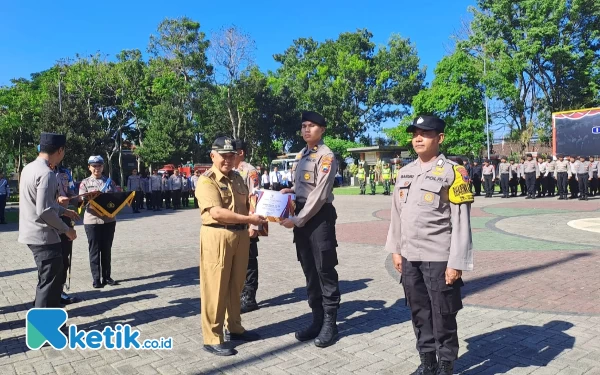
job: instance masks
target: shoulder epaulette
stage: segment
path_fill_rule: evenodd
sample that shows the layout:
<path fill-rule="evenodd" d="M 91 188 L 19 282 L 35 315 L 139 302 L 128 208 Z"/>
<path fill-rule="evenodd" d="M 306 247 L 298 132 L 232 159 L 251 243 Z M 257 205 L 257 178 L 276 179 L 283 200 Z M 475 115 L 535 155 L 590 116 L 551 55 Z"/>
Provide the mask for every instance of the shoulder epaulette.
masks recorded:
<path fill-rule="evenodd" d="M 208 177 L 210 177 L 214 175 L 214 172 L 210 169 L 209 169 L 202 174 L 202 175 Z"/>

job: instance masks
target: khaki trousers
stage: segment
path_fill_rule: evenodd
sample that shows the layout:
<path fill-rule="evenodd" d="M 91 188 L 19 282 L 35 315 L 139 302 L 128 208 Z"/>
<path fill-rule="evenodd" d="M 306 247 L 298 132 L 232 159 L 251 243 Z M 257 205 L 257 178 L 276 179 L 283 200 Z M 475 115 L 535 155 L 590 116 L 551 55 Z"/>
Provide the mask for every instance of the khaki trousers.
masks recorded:
<path fill-rule="evenodd" d="M 224 229 L 202 226 L 200 233 L 200 278 L 201 300 L 201 316 L 204 345 L 216 345 L 224 342 L 223 327 L 226 320 L 226 328 L 233 333 L 242 333 L 246 330 L 241 326 L 240 297 L 245 281 L 248 262 L 250 241 L 248 231 L 244 230 L 235 231 Z"/>

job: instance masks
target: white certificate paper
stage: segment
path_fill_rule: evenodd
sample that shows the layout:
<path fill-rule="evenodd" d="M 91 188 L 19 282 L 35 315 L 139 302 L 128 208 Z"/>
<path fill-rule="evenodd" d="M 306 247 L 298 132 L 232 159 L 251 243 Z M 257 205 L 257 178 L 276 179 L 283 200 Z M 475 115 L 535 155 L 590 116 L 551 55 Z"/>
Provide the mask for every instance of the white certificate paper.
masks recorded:
<path fill-rule="evenodd" d="M 295 199 L 295 194 L 283 194 L 277 191 L 263 190 L 258 190 L 254 193 L 257 195 L 257 201 L 255 210 L 255 214 L 267 217 L 268 221 L 280 221 L 280 220 L 294 215 Z"/>

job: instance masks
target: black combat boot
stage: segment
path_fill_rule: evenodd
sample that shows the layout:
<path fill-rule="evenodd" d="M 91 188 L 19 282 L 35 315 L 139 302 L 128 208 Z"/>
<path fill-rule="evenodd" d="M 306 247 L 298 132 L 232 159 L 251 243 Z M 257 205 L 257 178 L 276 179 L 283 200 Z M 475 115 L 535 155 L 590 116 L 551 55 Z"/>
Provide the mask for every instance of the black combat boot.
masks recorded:
<path fill-rule="evenodd" d="M 451 375 L 453 374 L 454 362 L 450 361 L 441 360 L 439 363 L 438 371 L 437 371 L 436 375 Z"/>
<path fill-rule="evenodd" d="M 427 353 L 419 353 L 421 364 L 416 371 L 410 375 L 436 375 L 437 373 L 438 365 L 436 356 L 436 352 L 429 352 Z"/>
<path fill-rule="evenodd" d="M 314 343 L 317 347 L 324 348 L 329 346 L 334 343 L 338 336 L 338 330 L 336 322 L 337 318 L 337 310 L 333 310 L 325 313 L 324 316 L 324 321 L 321 329 L 318 336 L 315 338 Z"/>
<path fill-rule="evenodd" d="M 560 195 L 558 199 L 559 200 L 564 200 L 565 199 L 563 195 Z"/>
<path fill-rule="evenodd" d="M 256 301 L 256 291 L 252 289 L 244 289 L 244 290 L 241 297 L 241 312 L 242 314 L 253 311 L 259 309 L 258 305 Z"/>
<path fill-rule="evenodd" d="M 308 328 L 302 330 L 295 333 L 295 337 L 297 340 L 302 342 L 315 339 L 319 334 L 323 325 L 324 317 L 324 312 L 322 308 L 312 309 L 312 316 L 313 320 L 311 324 Z"/>

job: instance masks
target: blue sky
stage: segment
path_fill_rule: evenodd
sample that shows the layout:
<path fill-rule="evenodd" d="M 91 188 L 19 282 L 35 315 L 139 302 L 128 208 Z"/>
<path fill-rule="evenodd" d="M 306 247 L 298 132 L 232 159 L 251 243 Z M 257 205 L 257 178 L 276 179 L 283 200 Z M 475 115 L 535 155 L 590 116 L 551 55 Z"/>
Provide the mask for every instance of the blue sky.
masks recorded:
<path fill-rule="evenodd" d="M 311 36 L 317 40 L 334 39 L 342 32 L 365 28 L 371 31 L 377 44 L 385 44 L 391 34 L 397 33 L 415 42 L 422 64 L 428 67 L 427 82 L 431 81 L 435 65 L 452 47 L 451 35 L 460 29 L 461 21 L 470 18 L 466 8 L 475 1 L 461 0 L 422 0 L 418 1 L 396 0 L 345 1 L 333 0 L 294 2 L 269 0 L 265 1 L 211 0 L 181 1 L 177 0 L 163 1 L 106 0 L 98 2 L 70 1 L 39 1 L 20 0 L 5 2 L 0 13 L 0 86 L 9 84 L 11 78 L 28 77 L 31 73 L 47 69 L 61 58 L 72 57 L 77 53 L 84 55 L 99 51 L 113 58 L 120 50 L 137 48 L 145 52 L 149 37 L 165 17 L 175 18 L 184 15 L 200 22 L 201 28 L 208 36 L 222 27 L 234 24 L 252 36 L 256 43 L 255 59 L 262 70 L 275 70 L 278 66 L 271 56 L 284 51 L 297 38 Z"/>

